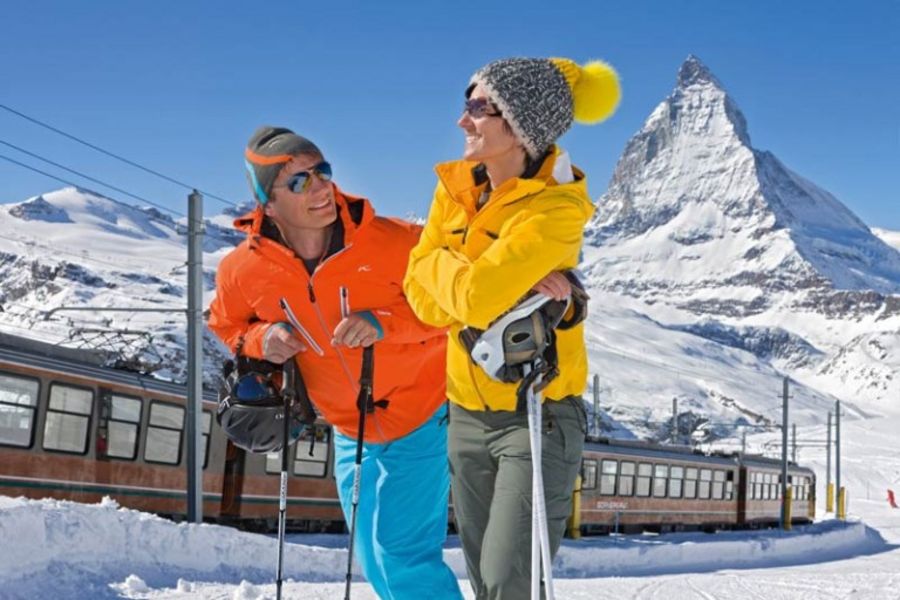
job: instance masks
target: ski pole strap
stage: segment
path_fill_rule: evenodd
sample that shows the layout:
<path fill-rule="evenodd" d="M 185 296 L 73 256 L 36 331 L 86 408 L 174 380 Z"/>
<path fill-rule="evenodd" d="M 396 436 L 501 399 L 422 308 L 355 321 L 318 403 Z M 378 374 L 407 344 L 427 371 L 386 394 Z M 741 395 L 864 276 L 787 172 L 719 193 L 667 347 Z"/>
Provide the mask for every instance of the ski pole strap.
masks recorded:
<path fill-rule="evenodd" d="M 535 393 L 541 392 L 554 379 L 559 375 L 559 371 L 557 367 L 554 363 L 540 359 L 532 363 L 532 369 L 527 376 L 522 379 L 517 388 L 517 412 L 522 413 L 527 412 L 527 397 L 529 388 L 533 388 Z"/>
<path fill-rule="evenodd" d="M 316 421 L 317 417 L 315 410 L 309 398 L 308 392 L 299 369 L 293 356 L 285 362 L 283 366 L 283 384 L 282 393 L 285 398 L 290 398 L 291 402 L 291 413 L 294 418 L 304 425 L 311 425 Z"/>

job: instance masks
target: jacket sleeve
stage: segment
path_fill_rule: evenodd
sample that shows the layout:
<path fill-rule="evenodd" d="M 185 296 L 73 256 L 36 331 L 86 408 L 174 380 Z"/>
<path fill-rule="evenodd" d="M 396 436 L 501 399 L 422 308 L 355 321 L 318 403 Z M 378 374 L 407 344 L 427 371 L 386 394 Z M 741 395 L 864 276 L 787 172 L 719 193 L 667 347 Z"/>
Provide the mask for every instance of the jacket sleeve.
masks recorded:
<path fill-rule="evenodd" d="M 540 210 L 524 210 L 516 215 L 506 231 L 480 256 L 473 261 L 451 250 L 433 246 L 417 257 L 406 278 L 415 280 L 443 313 L 467 325 L 483 329 L 515 304 L 541 279 L 578 252 L 581 245 L 586 216 L 577 200 L 557 197 L 552 204 Z"/>
<path fill-rule="evenodd" d="M 446 329 L 422 322 L 411 308 L 404 292 L 403 279 L 406 272 L 409 253 L 418 241 L 422 230 L 420 226 L 403 221 L 390 219 L 392 225 L 387 238 L 379 244 L 384 277 L 393 290 L 393 300 L 386 304 L 369 308 L 366 312 L 374 319 L 381 332 L 380 342 L 390 344 L 406 344 L 417 343 L 445 335 Z"/>
<path fill-rule="evenodd" d="M 405 300 L 388 307 L 374 309 L 370 311 L 378 321 L 383 331 L 381 343 L 396 344 L 406 344 L 422 342 L 435 337 L 440 337 L 446 335 L 446 328 L 428 325 L 422 322 L 411 309 Z"/>
<path fill-rule="evenodd" d="M 447 327 L 458 321 L 452 315 L 442 308 L 421 283 L 415 275 L 417 266 L 433 252 L 446 246 L 440 224 L 443 220 L 444 210 L 440 184 L 438 184 L 426 224 L 418 242 L 409 254 L 408 266 L 403 282 L 403 286 L 406 297 L 413 312 L 424 322 L 431 325 L 441 327 Z"/>
<path fill-rule="evenodd" d="M 235 353 L 240 346 L 242 356 L 263 359 L 263 341 L 266 333 L 272 324 L 258 320 L 252 307 L 246 300 L 235 279 L 234 272 L 225 258 L 217 274 L 217 282 L 216 295 L 210 305 L 208 327 Z"/>

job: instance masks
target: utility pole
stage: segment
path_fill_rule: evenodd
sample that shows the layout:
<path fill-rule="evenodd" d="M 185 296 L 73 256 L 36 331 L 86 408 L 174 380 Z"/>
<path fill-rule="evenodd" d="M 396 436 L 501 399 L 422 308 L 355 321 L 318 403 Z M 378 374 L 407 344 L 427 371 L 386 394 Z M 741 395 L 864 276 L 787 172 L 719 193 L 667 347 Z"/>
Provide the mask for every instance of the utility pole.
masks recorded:
<path fill-rule="evenodd" d="M 788 422 L 789 414 L 788 399 L 789 395 L 788 388 L 788 378 L 785 376 L 783 380 L 783 404 L 782 427 L 782 463 L 781 486 L 781 499 L 780 526 L 782 530 L 786 525 L 787 495 L 788 455 Z"/>
<path fill-rule="evenodd" d="M 672 398 L 672 417 L 671 436 L 672 444 L 676 443 L 678 427 L 677 426 L 678 406 L 678 402 L 677 398 Z"/>
<path fill-rule="evenodd" d="M 796 423 L 792 423 L 792 460 L 796 465 L 797 459 L 797 448 L 796 427 Z"/>
<path fill-rule="evenodd" d="M 746 435 L 747 437 L 746 429 L 743 429 L 742 434 L 742 440 L 741 453 L 742 455 L 746 453 Z"/>
<path fill-rule="evenodd" d="M 831 485 L 831 447 L 832 443 L 831 439 L 832 425 L 832 412 L 829 410 L 827 418 L 826 447 L 826 486 L 825 490 L 826 496 L 826 512 L 831 512 L 833 509 L 833 499 Z"/>
<path fill-rule="evenodd" d="M 593 381 L 593 428 L 594 436 L 599 437 L 600 431 L 600 419 L 599 406 L 600 392 L 599 388 L 600 382 L 599 374 L 594 374 Z"/>
<path fill-rule="evenodd" d="M 188 377 L 186 439 L 187 491 L 187 517 L 190 522 L 201 523 L 203 519 L 202 466 L 202 385 L 203 373 L 202 272 L 202 195 L 195 189 L 189 196 L 188 225 L 188 258 L 187 357 Z"/>
<path fill-rule="evenodd" d="M 837 400 L 835 410 L 835 468 L 836 490 L 836 494 L 838 505 L 838 509 L 839 517 L 842 512 L 842 508 L 841 504 L 843 499 L 841 484 L 841 434 L 840 427 L 841 419 L 840 400 Z"/>

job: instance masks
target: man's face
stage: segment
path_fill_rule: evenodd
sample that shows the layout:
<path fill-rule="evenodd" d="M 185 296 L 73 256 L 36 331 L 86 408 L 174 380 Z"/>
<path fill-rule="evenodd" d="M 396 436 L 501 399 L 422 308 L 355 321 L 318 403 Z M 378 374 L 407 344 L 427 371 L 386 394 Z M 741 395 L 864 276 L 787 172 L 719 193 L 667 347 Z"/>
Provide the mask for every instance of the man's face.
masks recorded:
<path fill-rule="evenodd" d="M 322 156 L 305 154 L 297 156 L 283 166 L 274 182 L 269 202 L 265 203 L 265 213 L 281 228 L 322 229 L 332 224 L 337 219 L 337 212 L 332 184 L 322 179 L 313 173 L 306 189 L 297 193 L 291 191 L 285 184 L 297 172 L 310 171 L 323 160 Z"/>

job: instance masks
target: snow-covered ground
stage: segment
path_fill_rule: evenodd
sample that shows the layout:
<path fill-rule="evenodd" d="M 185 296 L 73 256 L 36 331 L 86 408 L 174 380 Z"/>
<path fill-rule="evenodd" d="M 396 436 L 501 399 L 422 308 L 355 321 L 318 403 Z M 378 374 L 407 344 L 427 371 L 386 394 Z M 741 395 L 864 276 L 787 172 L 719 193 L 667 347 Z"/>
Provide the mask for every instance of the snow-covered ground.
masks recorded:
<path fill-rule="evenodd" d="M 900 510 L 890 508 L 885 500 L 888 487 L 900 493 L 900 442 L 897 435 L 900 419 L 892 418 L 847 421 L 843 428 L 843 481 L 850 494 L 850 519 L 844 524 L 828 518 L 789 533 L 770 531 L 594 538 L 565 542 L 556 560 L 558 598 L 687 598 L 782 599 L 805 598 L 900 598 Z M 151 515 L 120 508 L 112 501 L 93 506 L 48 500 L 38 501 L 0 497 L 0 541 L 6 549 L 0 565 L 0 598 L 132 599 L 261 600 L 274 597 L 275 541 L 272 537 L 241 532 L 220 526 L 176 524 Z M 346 556 L 344 536 L 291 536 L 286 555 L 286 598 L 331 599 L 342 596 Z M 823 518 L 825 449 L 801 447 L 799 461 L 814 467 L 819 475 L 819 516 Z M 458 545 L 452 539 L 444 553 L 457 575 L 466 598 L 472 598 Z M 821 439 L 825 432 L 819 425 L 799 429 L 798 440 Z M 359 599 L 375 599 L 371 588 L 358 578 L 352 597 Z M 773 435 L 752 437 L 749 444 L 758 449 L 773 441 Z"/>

